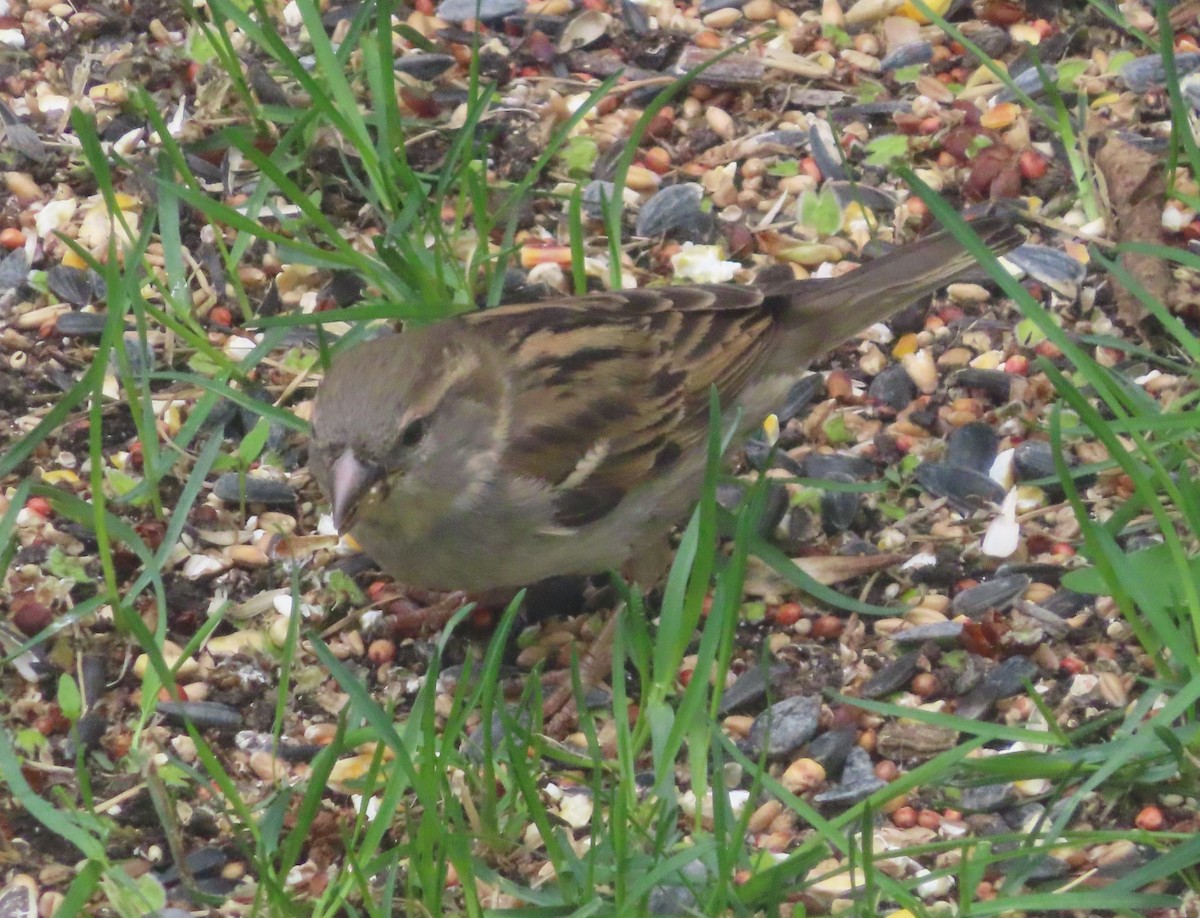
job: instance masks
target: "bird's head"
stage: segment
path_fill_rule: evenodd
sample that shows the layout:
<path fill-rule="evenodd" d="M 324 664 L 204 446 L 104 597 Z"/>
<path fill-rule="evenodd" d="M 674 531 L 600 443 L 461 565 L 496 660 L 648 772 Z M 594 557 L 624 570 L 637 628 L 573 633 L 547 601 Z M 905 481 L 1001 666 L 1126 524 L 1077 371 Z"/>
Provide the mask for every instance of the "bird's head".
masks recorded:
<path fill-rule="evenodd" d="M 417 531 L 452 505 L 462 506 L 483 490 L 493 475 L 509 420 L 508 383 L 491 345 L 464 325 L 452 322 L 373 339 L 349 348 L 336 357 L 316 396 L 309 461 L 314 475 L 331 502 L 334 522 L 340 532 L 393 513 L 404 528 Z"/>

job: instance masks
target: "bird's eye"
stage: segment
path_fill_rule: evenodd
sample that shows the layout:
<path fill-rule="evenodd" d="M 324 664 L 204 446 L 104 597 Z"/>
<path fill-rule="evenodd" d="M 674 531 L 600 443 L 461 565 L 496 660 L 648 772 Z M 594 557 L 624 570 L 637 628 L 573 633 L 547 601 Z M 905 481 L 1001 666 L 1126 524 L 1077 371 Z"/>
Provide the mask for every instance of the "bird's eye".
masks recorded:
<path fill-rule="evenodd" d="M 424 437 L 427 430 L 427 419 L 422 417 L 412 420 L 403 430 L 400 437 L 400 444 L 404 447 L 412 447 L 418 444 Z"/>

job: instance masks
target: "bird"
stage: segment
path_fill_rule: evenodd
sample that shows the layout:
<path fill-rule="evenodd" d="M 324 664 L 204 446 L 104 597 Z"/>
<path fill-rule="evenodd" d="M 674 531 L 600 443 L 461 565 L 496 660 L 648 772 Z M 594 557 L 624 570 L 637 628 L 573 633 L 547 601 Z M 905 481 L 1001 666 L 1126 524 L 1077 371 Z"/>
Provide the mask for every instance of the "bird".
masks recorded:
<path fill-rule="evenodd" d="M 663 571 L 669 534 L 697 502 L 705 472 L 712 388 L 734 442 L 750 437 L 816 359 L 865 328 L 937 291 L 977 263 L 951 233 L 942 230 L 831 279 L 796 279 L 767 269 L 758 283 L 651 286 L 553 298 L 480 310 L 357 343 L 335 356 L 314 398 L 309 469 L 329 500 L 337 531 L 350 534 L 381 569 L 408 587 L 479 594 L 521 587 L 561 575 L 593 575 L 615 570 L 649 587 Z M 1012 218 L 993 215 L 969 223 L 993 253 L 1002 254 L 1025 240 Z"/>

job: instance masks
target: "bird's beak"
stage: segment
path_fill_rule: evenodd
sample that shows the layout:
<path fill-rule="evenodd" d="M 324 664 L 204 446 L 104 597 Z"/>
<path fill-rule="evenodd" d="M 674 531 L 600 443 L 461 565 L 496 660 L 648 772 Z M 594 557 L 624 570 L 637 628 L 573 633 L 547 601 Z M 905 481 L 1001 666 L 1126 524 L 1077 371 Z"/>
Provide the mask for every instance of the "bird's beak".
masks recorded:
<path fill-rule="evenodd" d="M 384 474 L 381 467 L 372 463 L 361 462 L 354 454 L 353 450 L 348 447 L 332 465 L 331 484 L 331 498 L 333 522 L 339 532 L 345 531 L 351 525 L 356 510 L 362 498 L 372 486 L 382 479 Z"/>

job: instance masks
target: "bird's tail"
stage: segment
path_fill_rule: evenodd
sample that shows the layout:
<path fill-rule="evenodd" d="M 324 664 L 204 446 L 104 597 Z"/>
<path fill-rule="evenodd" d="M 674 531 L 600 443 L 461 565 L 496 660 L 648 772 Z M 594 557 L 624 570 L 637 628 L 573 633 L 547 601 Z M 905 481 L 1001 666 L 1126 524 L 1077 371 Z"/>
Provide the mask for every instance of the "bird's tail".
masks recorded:
<path fill-rule="evenodd" d="M 785 338 L 777 358 L 786 361 L 789 354 L 820 354 L 922 297 L 934 293 L 977 264 L 976 260 L 950 232 L 943 231 L 889 253 L 837 278 L 794 282 L 772 289 L 771 294 L 790 301 L 786 307 Z M 995 254 L 1001 255 L 1025 241 L 1011 217 L 989 216 L 971 222 L 969 226 Z"/>

